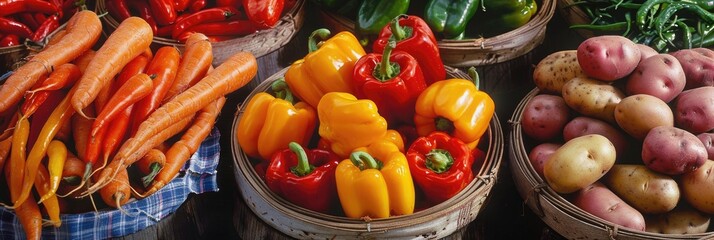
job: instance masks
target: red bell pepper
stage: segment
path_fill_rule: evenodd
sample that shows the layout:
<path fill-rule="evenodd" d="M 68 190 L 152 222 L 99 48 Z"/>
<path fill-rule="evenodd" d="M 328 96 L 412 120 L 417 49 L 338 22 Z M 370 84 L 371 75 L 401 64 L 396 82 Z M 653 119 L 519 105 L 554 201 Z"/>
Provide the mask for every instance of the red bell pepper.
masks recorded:
<path fill-rule="evenodd" d="M 290 142 L 289 148 L 274 154 L 269 165 L 266 170 L 265 175 L 265 180 L 270 189 L 278 195 L 299 206 L 312 210 L 328 214 L 337 202 L 337 196 L 335 178 L 335 169 L 339 163 L 340 159 L 337 155 L 329 151 L 317 149 L 306 151 L 297 142 Z"/>
<path fill-rule="evenodd" d="M 1 17 L 0 18 L 0 32 L 2 32 L 8 34 L 16 35 L 22 38 L 29 38 L 32 34 L 32 32 L 29 27 L 17 21 L 14 21 L 7 18 Z"/>
<path fill-rule="evenodd" d="M 166 25 L 174 23 L 175 20 L 178 14 L 174 8 L 174 3 L 175 4 L 173 0 L 149 0 L 148 2 L 152 13 L 155 18 L 158 25 Z"/>
<path fill-rule="evenodd" d="M 5 0 L 0 2 L 0 16 L 5 16 L 12 15 L 16 13 L 25 12 L 36 12 L 48 14 L 53 14 L 58 13 L 59 9 L 56 6 L 49 2 L 41 0 Z"/>
<path fill-rule="evenodd" d="M 444 65 L 441 59 L 436 39 L 433 33 L 425 21 L 416 16 L 400 15 L 382 29 L 377 39 L 373 45 L 373 51 L 378 52 L 382 52 L 388 43 L 390 37 L 394 36 L 397 41 L 395 50 L 405 51 L 414 57 L 418 62 L 423 72 L 425 81 L 429 85 L 436 81 L 445 79 L 446 73 Z"/>
<path fill-rule="evenodd" d="M 384 54 L 372 53 L 368 54 L 360 58 L 355 64 L 353 75 L 354 87 L 355 95 L 359 98 L 366 98 L 374 101 L 378 109 L 379 114 L 385 118 L 390 125 L 404 123 L 409 124 L 413 123 L 416 101 L 421 92 L 427 87 L 422 71 L 415 58 L 403 51 L 397 51 L 391 52 L 396 44 L 393 39 L 384 49 Z"/>
<path fill-rule="evenodd" d="M 238 11 L 234 8 L 230 7 L 222 7 L 218 8 L 212 8 L 199 11 L 191 14 L 187 16 L 176 22 L 171 34 L 173 39 L 178 39 L 181 34 L 189 28 L 195 25 L 203 23 L 214 22 L 219 22 L 228 19 L 232 16 Z"/>
<path fill-rule="evenodd" d="M 436 131 L 427 136 L 416 139 L 409 148 L 406 154 L 412 176 L 416 184 L 422 191 L 429 202 L 433 204 L 438 204 L 452 197 L 458 193 L 473 180 L 473 173 L 471 169 L 473 157 L 469 148 L 464 142 L 457 138 L 451 137 L 446 133 Z"/>
<path fill-rule="evenodd" d="M 52 15 L 44 21 L 32 35 L 30 39 L 35 42 L 38 42 L 44 39 L 47 35 L 55 30 L 59 27 L 59 16 L 57 15 Z"/>
<path fill-rule="evenodd" d="M 285 5 L 285 0 L 243 0 L 242 4 L 248 18 L 259 26 L 264 29 L 271 28 L 275 26 L 281 17 L 282 12 Z"/>

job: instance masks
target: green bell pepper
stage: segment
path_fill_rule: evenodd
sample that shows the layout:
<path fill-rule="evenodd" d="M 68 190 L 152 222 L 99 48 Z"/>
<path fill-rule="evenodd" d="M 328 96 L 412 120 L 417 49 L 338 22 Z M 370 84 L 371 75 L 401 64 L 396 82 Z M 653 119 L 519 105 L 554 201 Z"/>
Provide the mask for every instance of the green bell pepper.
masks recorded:
<path fill-rule="evenodd" d="M 483 6 L 476 15 L 475 19 L 473 22 L 476 33 L 484 37 L 490 37 L 502 34 L 515 29 L 524 25 L 534 16 L 538 8 L 537 3 L 533 0 L 483 0 Z"/>
<path fill-rule="evenodd" d="M 360 6 L 357 16 L 356 27 L 356 33 L 361 39 L 363 46 L 367 44 L 366 40 L 371 36 L 376 36 L 381 31 L 383 27 L 390 23 L 393 18 L 406 13 L 409 7 L 410 0 L 390 0 L 386 1 L 378 0 L 364 0 Z"/>
<path fill-rule="evenodd" d="M 480 0 L 429 0 L 425 8 L 424 18 L 435 34 L 441 34 L 444 38 L 451 39 L 463 39 L 467 24 L 478 10 Z"/>

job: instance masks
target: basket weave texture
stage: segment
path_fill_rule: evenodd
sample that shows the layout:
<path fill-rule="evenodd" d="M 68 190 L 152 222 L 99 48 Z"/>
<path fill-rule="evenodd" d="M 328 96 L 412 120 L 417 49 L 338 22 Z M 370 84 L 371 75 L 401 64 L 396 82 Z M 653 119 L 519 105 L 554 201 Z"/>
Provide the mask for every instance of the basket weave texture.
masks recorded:
<path fill-rule="evenodd" d="M 714 239 L 714 231 L 700 234 L 689 234 L 685 235 L 652 233 L 621 227 L 584 211 L 568 201 L 550 187 L 536 172 L 529 159 L 529 148 L 532 143 L 526 142 L 522 131 L 521 120 L 524 111 L 529 101 L 539 94 L 537 87 L 527 94 L 517 106 L 510 120 L 511 126 L 511 131 L 508 137 L 510 166 L 515 184 L 520 195 L 524 200 L 525 204 L 549 226 L 561 235 L 568 239 Z"/>
<path fill-rule="evenodd" d="M 407 215 L 378 219 L 369 221 L 325 214 L 305 209 L 286 200 L 273 193 L 253 169 L 251 161 L 242 151 L 235 138 L 231 138 L 236 181 L 242 197 L 250 209 L 260 218 L 269 225 L 285 234 L 295 238 L 336 239 L 410 239 L 415 237 L 432 238 L 444 238 L 459 229 L 466 226 L 474 220 L 489 198 L 490 192 L 497 180 L 504 148 L 502 132 L 498 118 L 494 115 L 487 132 L 481 141 L 488 144 L 485 160 L 479 171 L 474 173 L 476 178 L 458 194 L 450 199 L 435 206 Z M 268 89 L 271 83 L 285 74 L 287 67 L 263 82 L 247 96 L 242 106 L 246 105 L 253 95 Z M 456 69 L 447 67 L 447 72 L 449 76 L 469 79 L 468 75 Z M 233 124 L 234 131 L 240 119 L 243 108 L 238 108 Z"/>

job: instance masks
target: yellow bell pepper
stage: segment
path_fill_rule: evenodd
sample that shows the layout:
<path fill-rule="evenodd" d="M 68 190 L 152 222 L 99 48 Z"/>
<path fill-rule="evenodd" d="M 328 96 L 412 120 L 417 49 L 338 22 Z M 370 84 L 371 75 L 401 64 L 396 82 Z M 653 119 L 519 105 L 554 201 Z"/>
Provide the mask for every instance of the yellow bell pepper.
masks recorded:
<path fill-rule="evenodd" d="M 335 171 L 336 182 L 339 200 L 346 216 L 352 218 L 384 218 L 394 215 L 404 215 L 413 213 L 415 206 L 415 190 L 407 160 L 404 154 L 399 150 L 397 145 L 387 140 L 380 140 L 368 146 L 356 149 L 349 158 L 340 162 Z"/>
<path fill-rule="evenodd" d="M 478 141 L 487 129 L 495 110 L 495 106 L 494 102 L 488 94 L 478 89 L 478 78 L 474 69 L 469 70 L 477 83 L 464 79 L 449 79 L 436 82 L 426 88 L 417 99 L 414 119 L 417 131 L 420 136 L 425 136 L 434 131 L 439 131 L 446 132 L 466 143 L 470 149 L 474 149 L 478 143 Z"/>
<path fill-rule="evenodd" d="M 275 97 L 268 93 L 262 92 L 254 95 L 248 103 L 238 123 L 235 136 L 242 149 L 248 156 L 262 159 L 268 162 L 271 158 L 272 154 L 286 148 L 290 142 L 297 142 L 304 146 L 308 144 L 310 139 L 317 124 L 316 113 L 313 107 L 303 102 L 299 102 L 293 105 L 293 97 L 283 80 L 277 80 L 272 86 L 274 91 L 278 97 Z"/>
<path fill-rule="evenodd" d="M 378 114 L 378 110 L 375 103 L 368 99 L 362 99 L 358 100 L 355 96 L 349 93 L 339 92 L 329 92 L 322 97 L 317 107 L 317 113 L 319 121 L 319 128 L 318 132 L 321 137 L 330 143 L 331 150 L 339 156 L 345 158 L 351 153 L 353 149 L 366 146 L 384 137 L 387 133 L 387 123 L 385 119 Z"/>
<path fill-rule="evenodd" d="M 354 65 L 357 60 L 366 54 L 359 42 L 353 34 L 345 31 L 339 33 L 318 45 L 316 38 L 318 36 L 324 39 L 330 35 L 330 31 L 326 29 L 318 29 L 312 33 L 309 39 L 309 53 L 303 58 L 292 63 L 285 75 L 286 81 L 295 95 L 312 106 L 316 107 L 321 98 L 325 93 L 332 92 L 344 92 L 353 93 L 353 88 L 352 78 Z"/>

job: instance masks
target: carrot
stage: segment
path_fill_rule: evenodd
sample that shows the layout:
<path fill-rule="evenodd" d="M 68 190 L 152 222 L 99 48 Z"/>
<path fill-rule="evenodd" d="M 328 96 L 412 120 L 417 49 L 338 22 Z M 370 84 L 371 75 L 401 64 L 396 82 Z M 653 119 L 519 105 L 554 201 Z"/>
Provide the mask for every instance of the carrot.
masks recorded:
<path fill-rule="evenodd" d="M 162 188 L 175 177 L 186 162 L 198 149 L 203 140 L 209 135 L 218 116 L 226 100 L 226 97 L 221 97 L 203 109 L 201 111 L 192 124 L 177 142 L 172 145 L 166 152 L 166 163 L 163 168 L 154 179 L 148 191 L 144 195 L 150 195 Z"/>
<path fill-rule="evenodd" d="M 86 165 L 83 161 L 76 156 L 70 152 L 68 152 L 68 156 L 65 162 L 64 166 L 62 170 L 62 174 L 61 189 L 58 189 L 57 195 L 63 198 L 70 195 L 75 191 L 79 190 L 83 186 L 80 186 L 85 173 Z M 60 190 L 64 194 L 62 195 L 59 194 Z"/>
<path fill-rule="evenodd" d="M 127 63 L 147 49 L 152 41 L 153 35 L 151 28 L 144 20 L 138 17 L 130 17 L 121 22 L 114 32 L 110 35 L 89 64 L 86 71 L 77 84 L 77 94 L 73 95 L 71 101 L 72 108 L 81 115 L 86 117 L 82 111 L 85 108 L 96 98 L 99 92 Z"/>
<path fill-rule="evenodd" d="M 57 44 L 67 33 L 67 29 L 63 29 L 58 31 L 55 34 L 51 35 L 49 39 L 45 45 L 44 48 L 48 48 L 49 46 Z"/>
<path fill-rule="evenodd" d="M 151 60 L 151 58 L 145 54 L 141 54 L 130 61 L 121 71 L 116 78 L 115 84 L 120 85 L 124 83 L 129 79 L 134 76 L 140 73 L 143 73 L 147 66 Z"/>
<path fill-rule="evenodd" d="M 53 193 L 51 193 L 50 176 L 48 171 L 44 164 L 40 164 L 37 170 L 37 176 L 34 183 L 35 188 L 41 196 L 47 196 L 47 199 L 42 199 L 37 203 L 42 203 L 46 211 L 50 218 L 50 222 L 53 226 L 57 227 L 61 226 L 59 202 L 57 196 Z"/>
<path fill-rule="evenodd" d="M 54 138 L 55 140 L 59 140 L 63 142 L 71 142 L 73 138 L 72 137 L 72 126 L 71 121 L 65 121 L 60 127 Z"/>
<path fill-rule="evenodd" d="M 12 137 L 10 136 L 4 140 L 0 141 L 0 170 L 1 172 L 3 168 L 9 157 L 9 154 L 11 150 L 12 142 Z"/>
<path fill-rule="evenodd" d="M 142 181 L 143 187 L 147 188 L 161 169 L 162 169 L 166 162 L 166 158 L 165 154 L 161 151 L 155 148 L 153 148 L 145 155 L 136 162 L 136 166 L 139 171 L 143 176 L 141 179 Z"/>
<path fill-rule="evenodd" d="M 71 87 L 74 83 L 81 75 L 80 69 L 77 65 L 70 63 L 65 63 L 56 68 L 46 79 L 42 81 L 40 85 L 27 91 L 26 94 L 32 94 L 39 91 L 46 91 L 57 90 L 65 88 Z"/>
<path fill-rule="evenodd" d="M 95 56 L 97 52 L 91 49 L 88 49 L 72 62 L 74 63 L 79 69 L 82 74 L 86 71 L 88 65 Z"/>
<path fill-rule="evenodd" d="M 152 90 L 149 95 L 137 102 L 132 119 L 132 125 L 136 127 L 152 112 L 162 103 L 164 97 L 174 81 L 180 61 L 180 52 L 174 47 L 166 46 L 161 48 L 157 51 L 156 55 L 146 69 L 146 74 L 156 76 L 153 80 L 153 85 Z"/>
<path fill-rule="evenodd" d="M 121 143 L 123 142 L 127 135 L 134 106 L 130 105 L 115 118 L 111 123 L 112 127 L 108 129 L 103 141 L 102 150 L 103 157 L 105 162 L 113 156 Z"/>
<path fill-rule="evenodd" d="M 132 77 L 118 89 L 109 100 L 107 103 L 107 107 L 102 110 L 94 121 L 92 127 L 91 136 L 95 136 L 98 131 L 103 127 L 105 123 L 111 121 L 126 108 L 140 100 L 151 93 L 153 87 L 152 78 L 142 72 Z"/>
<path fill-rule="evenodd" d="M 4 113 L 19 101 L 27 90 L 34 85 L 41 76 L 50 72 L 52 68 L 71 61 L 88 49 L 98 40 L 101 33 L 101 23 L 98 17 L 93 11 L 85 10 L 74 15 L 67 24 L 66 29 L 67 34 L 56 42 L 37 54 L 29 61 L 17 69 L 14 74 L 10 76 L 0 88 L 0 106 L 0 113 Z"/>
<path fill-rule="evenodd" d="M 37 239 L 37 240 L 41 239 L 42 225 L 42 218 L 39 206 L 35 201 L 33 196 L 29 196 L 27 201 L 15 208 L 15 213 L 21 224 L 26 235 L 24 239 L 30 240 Z"/>
<path fill-rule="evenodd" d="M 54 195 L 58 189 L 59 185 L 62 175 L 63 170 L 67 157 L 67 149 L 64 143 L 58 140 L 53 140 L 48 147 L 47 153 L 48 159 L 48 164 L 47 166 L 49 182 L 49 188 L 47 192 L 41 196 L 39 201 L 40 203 Z"/>
<path fill-rule="evenodd" d="M 11 169 L 9 176 L 8 184 L 12 202 L 16 201 L 21 196 L 26 160 L 26 146 L 29 135 L 29 130 L 30 124 L 28 119 L 23 117 L 19 117 L 14 129 L 13 135 L 12 146 L 10 155 L 10 159 L 8 163 L 8 168 Z"/>
<path fill-rule="evenodd" d="M 78 157 L 86 163 L 88 161 L 86 155 L 87 147 L 89 144 L 89 139 L 91 128 L 92 120 L 83 117 L 78 115 L 73 115 L 71 119 L 72 127 L 72 131 L 74 146 L 75 151 Z M 87 113 L 93 115 L 94 108 L 89 107 L 91 108 L 87 108 Z"/>
<path fill-rule="evenodd" d="M 212 46 L 207 37 L 200 33 L 196 33 L 189 36 L 185 44 L 185 49 L 177 71 L 177 74 L 173 84 L 169 89 L 164 98 L 164 102 L 165 102 L 179 94 L 206 75 L 207 71 L 213 60 Z"/>
<path fill-rule="evenodd" d="M 125 168 L 124 170 L 118 172 L 114 178 L 106 185 L 99 190 L 100 195 L 106 204 L 112 207 L 121 209 L 121 206 L 127 203 L 131 196 L 131 188 L 129 184 L 129 180 L 127 172 Z"/>
<path fill-rule="evenodd" d="M 69 99 L 73 96 L 77 89 L 76 85 L 58 105 L 53 111 L 47 121 L 44 125 L 36 141 L 33 145 L 27 157 L 25 168 L 21 194 L 14 203 L 14 206 L 17 206 L 26 200 L 29 195 L 37 173 L 37 169 L 43 157 L 45 156 L 47 148 L 50 142 L 54 137 L 60 128 L 65 122 L 70 120 L 70 118 L 74 113 L 74 109 L 69 104 Z"/>

